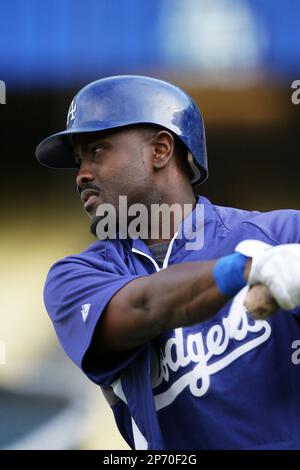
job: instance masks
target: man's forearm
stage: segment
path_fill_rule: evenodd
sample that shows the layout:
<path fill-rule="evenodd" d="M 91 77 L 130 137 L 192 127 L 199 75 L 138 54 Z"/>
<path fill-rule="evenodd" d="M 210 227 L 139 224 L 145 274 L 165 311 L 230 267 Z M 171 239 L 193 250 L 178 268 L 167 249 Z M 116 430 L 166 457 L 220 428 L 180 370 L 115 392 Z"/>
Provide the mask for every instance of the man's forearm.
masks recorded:
<path fill-rule="evenodd" d="M 179 327 L 191 325 L 206 320 L 212 316 L 228 301 L 228 297 L 224 296 L 216 286 L 213 274 L 213 271 L 216 261 L 209 261 L 205 262 L 192 262 L 175 265 L 168 268 L 148 277 L 148 281 L 145 287 L 145 307 L 153 318 L 153 322 L 158 322 L 163 330 L 173 329 Z"/>
<path fill-rule="evenodd" d="M 114 352 L 123 351 L 137 347 L 151 340 L 167 330 L 199 323 L 212 317 L 228 301 L 229 297 L 222 294 L 216 285 L 214 274 L 215 260 L 204 262 L 193 262 L 174 265 L 149 276 L 141 277 L 129 283 L 114 296 L 99 322 L 96 342 L 98 347 L 104 352 Z M 244 273 L 246 279 L 249 266 L 249 262 L 247 262 Z"/>

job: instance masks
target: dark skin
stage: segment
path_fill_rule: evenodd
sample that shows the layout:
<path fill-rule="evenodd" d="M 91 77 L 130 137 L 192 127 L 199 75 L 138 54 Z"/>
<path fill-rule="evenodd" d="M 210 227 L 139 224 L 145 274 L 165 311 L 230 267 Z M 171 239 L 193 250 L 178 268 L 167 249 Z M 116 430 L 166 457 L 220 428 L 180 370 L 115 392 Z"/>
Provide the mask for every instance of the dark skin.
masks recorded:
<path fill-rule="evenodd" d="M 131 127 L 111 132 L 101 132 L 75 136 L 73 143 L 75 157 L 79 167 L 76 182 L 83 200 L 87 200 L 85 207 L 90 218 L 94 220 L 97 206 L 102 203 L 111 203 L 117 208 L 119 195 L 127 195 L 129 204 L 142 203 L 149 208 L 151 204 L 174 203 L 195 205 L 195 198 L 188 176 L 188 172 L 182 163 L 182 155 L 178 154 L 172 133 L 163 129 Z M 89 352 L 94 357 L 113 356 L 117 353 L 135 348 L 156 337 L 165 331 L 202 322 L 212 317 L 228 300 L 216 287 L 213 275 L 213 271 L 216 260 L 211 261 L 183 263 L 171 266 L 157 273 L 137 279 L 129 283 L 114 295 L 104 312 L 96 328 Z M 246 280 L 251 266 L 248 261 L 244 274 Z M 149 244 L 170 240 L 150 240 L 144 240 Z"/>
<path fill-rule="evenodd" d="M 116 131 L 82 134 L 73 138 L 74 156 L 80 167 L 76 180 L 87 213 L 94 225 L 97 207 L 101 204 L 108 203 L 113 205 L 118 213 L 118 199 L 120 195 L 127 196 L 128 206 L 135 203 L 143 203 L 151 214 L 151 204 L 160 204 L 165 203 L 169 205 L 177 202 L 182 208 L 184 204 L 195 205 L 196 201 L 187 174 L 180 158 L 174 154 L 174 138 L 169 132 L 149 127 L 136 127 L 134 128 L 126 128 Z M 149 244 L 170 240 L 160 238 L 153 240 L 149 237 L 145 241 Z M 170 239 L 175 235 L 172 230 Z M 90 199 L 85 201 L 90 195 Z"/>

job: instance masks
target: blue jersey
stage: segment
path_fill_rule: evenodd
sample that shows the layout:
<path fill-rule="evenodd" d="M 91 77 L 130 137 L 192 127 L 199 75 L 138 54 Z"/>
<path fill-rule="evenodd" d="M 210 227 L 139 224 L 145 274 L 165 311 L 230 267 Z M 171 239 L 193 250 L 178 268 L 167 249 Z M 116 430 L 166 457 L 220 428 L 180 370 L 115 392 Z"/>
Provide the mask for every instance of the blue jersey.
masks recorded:
<path fill-rule="evenodd" d="M 244 288 L 209 321 L 191 326 L 165 332 L 154 340 L 122 355 L 113 364 L 87 355 L 95 328 L 105 308 L 115 293 L 129 282 L 140 276 L 150 275 L 159 269 L 149 249 L 141 239 L 97 241 L 81 254 L 64 258 L 51 268 L 45 286 L 45 304 L 64 350 L 92 381 L 103 387 L 111 387 L 118 398 L 112 407 L 119 430 L 133 449 L 300 449 L 300 366 L 293 356 L 300 337 L 300 310 L 280 311 L 267 320 L 254 321 L 243 308 Z M 176 237 L 170 244 L 163 267 L 178 263 L 213 259 L 232 253 L 237 243 L 245 239 L 258 239 L 273 245 L 285 243 L 300 243 L 300 211 L 282 210 L 264 213 L 215 206 L 202 196 L 197 204 L 204 204 L 204 237 L 199 249 L 187 250 L 185 237 Z M 228 316 L 232 309 L 242 309 L 242 321 L 233 338 L 229 338 Z M 195 226 L 194 211 L 187 219 L 195 231 L 203 228 Z"/>

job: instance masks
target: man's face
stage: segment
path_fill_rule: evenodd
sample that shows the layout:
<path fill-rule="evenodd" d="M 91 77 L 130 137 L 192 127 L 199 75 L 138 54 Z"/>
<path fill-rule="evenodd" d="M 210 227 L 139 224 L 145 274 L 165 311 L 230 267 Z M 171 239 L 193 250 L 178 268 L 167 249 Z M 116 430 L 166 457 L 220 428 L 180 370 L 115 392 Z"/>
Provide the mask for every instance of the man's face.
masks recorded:
<path fill-rule="evenodd" d="M 95 223 L 97 207 L 101 204 L 108 203 L 114 206 L 118 217 L 118 210 L 119 196 L 127 196 L 127 204 L 142 203 L 147 206 L 153 202 L 157 202 L 153 182 L 152 154 L 153 150 L 151 143 L 151 138 L 156 132 L 139 128 L 125 128 L 114 131 L 90 133 L 78 135 L 73 137 L 74 156 L 79 168 L 76 181 L 84 208 L 91 219 Z"/>

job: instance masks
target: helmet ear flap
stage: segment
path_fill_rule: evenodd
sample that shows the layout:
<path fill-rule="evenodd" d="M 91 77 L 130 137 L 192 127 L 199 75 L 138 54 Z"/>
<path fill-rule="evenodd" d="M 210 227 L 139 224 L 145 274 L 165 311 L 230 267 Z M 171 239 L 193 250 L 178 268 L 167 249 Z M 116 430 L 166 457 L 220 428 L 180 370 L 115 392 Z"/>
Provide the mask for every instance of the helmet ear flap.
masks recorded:
<path fill-rule="evenodd" d="M 192 174 L 191 179 L 191 184 L 194 185 L 199 182 L 199 181 L 201 178 L 201 173 L 198 167 L 194 162 L 194 158 L 191 152 L 189 150 L 187 156 L 188 161 L 191 171 Z"/>

